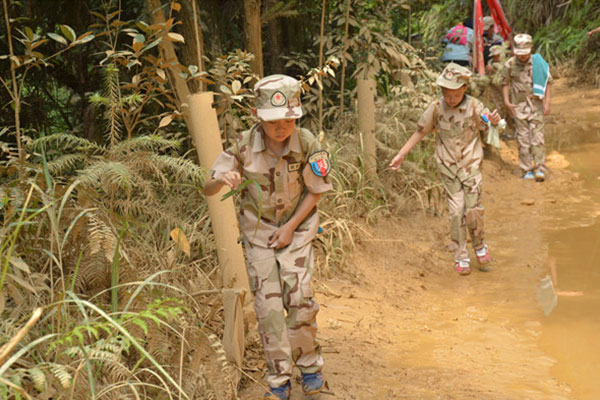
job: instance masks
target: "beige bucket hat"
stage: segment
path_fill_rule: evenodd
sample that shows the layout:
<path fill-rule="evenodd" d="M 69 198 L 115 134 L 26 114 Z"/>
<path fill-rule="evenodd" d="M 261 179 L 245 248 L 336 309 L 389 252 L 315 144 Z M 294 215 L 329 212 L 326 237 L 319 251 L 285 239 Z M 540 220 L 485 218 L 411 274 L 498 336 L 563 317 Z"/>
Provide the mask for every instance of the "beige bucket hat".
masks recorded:
<path fill-rule="evenodd" d="M 265 77 L 258 81 L 254 86 L 255 104 L 258 117 L 265 121 L 271 121 L 285 119 L 298 119 L 303 115 L 300 98 L 301 92 L 299 81 L 289 76 L 277 74 Z"/>
<path fill-rule="evenodd" d="M 519 55 L 526 55 L 531 53 L 532 43 L 532 37 L 528 34 L 519 34 L 514 37 L 515 48 L 514 49 L 514 54 Z"/>
<path fill-rule="evenodd" d="M 468 69 L 455 63 L 449 63 L 444 69 L 435 82 L 438 86 L 450 89 L 458 89 L 464 85 L 468 85 L 472 72 Z"/>

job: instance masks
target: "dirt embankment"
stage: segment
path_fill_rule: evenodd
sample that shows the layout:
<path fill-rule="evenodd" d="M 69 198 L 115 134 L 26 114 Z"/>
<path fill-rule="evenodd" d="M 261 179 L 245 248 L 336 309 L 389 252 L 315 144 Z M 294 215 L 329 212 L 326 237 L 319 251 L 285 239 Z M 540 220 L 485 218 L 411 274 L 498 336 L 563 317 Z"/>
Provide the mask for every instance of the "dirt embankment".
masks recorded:
<path fill-rule="evenodd" d="M 447 218 L 426 215 L 418 209 L 408 215 L 399 215 L 379 223 L 358 240 L 359 246 L 349 267 L 355 276 L 316 282 L 317 300 L 321 306 L 319 336 L 324 351 L 326 375 L 333 395 L 321 395 L 321 399 L 573 399 L 570 387 L 552 377 L 550 368 L 555 361 L 539 349 L 538 341 L 542 311 L 536 301 L 536 290 L 540 277 L 547 274 L 547 250 L 543 238 L 543 226 L 552 222 L 550 217 L 574 202 L 585 202 L 577 176 L 565 169 L 568 164 L 556 151 L 548 156 L 549 179 L 543 183 L 523 181 L 518 170 L 516 143 L 511 141 L 501 147 L 500 156 L 486 160 L 483 168 L 487 242 L 494 262 L 492 272 L 480 272 L 475 268 L 470 276 L 458 276 L 453 270 L 453 256 L 444 249 L 449 241 Z M 546 134 L 565 128 L 574 116 L 569 102 L 561 100 L 570 93 L 564 83 L 555 87 L 554 114 Z M 255 386 L 245 390 L 241 398 L 253 398 L 264 392 Z M 298 385 L 294 385 L 293 398 L 302 398 Z"/>

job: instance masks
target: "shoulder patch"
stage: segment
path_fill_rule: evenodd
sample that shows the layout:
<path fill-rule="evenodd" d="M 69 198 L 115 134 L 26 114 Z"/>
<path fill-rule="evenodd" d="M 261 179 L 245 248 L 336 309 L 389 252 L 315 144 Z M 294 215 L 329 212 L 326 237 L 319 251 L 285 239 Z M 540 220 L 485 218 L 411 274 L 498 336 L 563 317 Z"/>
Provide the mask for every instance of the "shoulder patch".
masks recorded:
<path fill-rule="evenodd" d="M 319 150 L 311 154 L 308 158 L 308 162 L 311 167 L 313 173 L 317 176 L 324 177 L 328 175 L 331 170 L 331 163 L 329 159 L 329 155 L 327 151 L 323 150 Z"/>

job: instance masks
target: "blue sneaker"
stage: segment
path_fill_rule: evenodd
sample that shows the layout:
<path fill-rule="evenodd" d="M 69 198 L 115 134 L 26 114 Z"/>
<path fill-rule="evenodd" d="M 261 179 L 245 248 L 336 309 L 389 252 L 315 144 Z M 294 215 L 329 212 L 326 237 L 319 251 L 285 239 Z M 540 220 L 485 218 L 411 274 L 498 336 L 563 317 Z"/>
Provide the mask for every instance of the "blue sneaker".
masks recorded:
<path fill-rule="evenodd" d="M 528 171 L 524 174 L 523 179 L 528 180 L 533 180 L 535 179 L 534 175 L 532 171 Z"/>
<path fill-rule="evenodd" d="M 539 170 L 535 172 L 535 180 L 538 182 L 543 182 L 545 179 L 545 175 L 543 171 Z"/>
<path fill-rule="evenodd" d="M 280 400 L 288 400 L 290 396 L 291 390 L 291 385 L 290 380 L 283 385 L 275 388 L 271 387 L 268 392 L 266 392 L 264 397 L 265 399 Z"/>
<path fill-rule="evenodd" d="M 302 389 L 305 396 L 311 396 L 320 393 L 328 384 L 324 381 L 321 371 L 316 373 L 302 373 Z"/>

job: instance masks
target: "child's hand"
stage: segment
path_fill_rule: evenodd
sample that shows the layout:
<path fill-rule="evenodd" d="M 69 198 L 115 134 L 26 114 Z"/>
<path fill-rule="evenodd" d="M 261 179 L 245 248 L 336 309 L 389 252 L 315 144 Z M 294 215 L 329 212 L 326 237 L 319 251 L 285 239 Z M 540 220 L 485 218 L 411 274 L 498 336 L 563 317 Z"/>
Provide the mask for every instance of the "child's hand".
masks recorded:
<path fill-rule="evenodd" d="M 404 160 L 405 155 L 400 152 L 398 152 L 398 153 L 392 160 L 389 165 L 392 169 L 393 170 L 397 170 L 401 167 L 402 163 Z"/>
<path fill-rule="evenodd" d="M 543 111 L 543 115 L 549 115 L 551 110 L 550 102 L 545 102 L 544 104 Z"/>
<path fill-rule="evenodd" d="M 237 171 L 229 171 L 222 175 L 222 176 L 219 180 L 221 181 L 220 182 L 226 185 L 230 188 L 234 190 L 241 184 L 241 176 L 239 172 Z"/>
<path fill-rule="evenodd" d="M 500 122 L 501 118 L 496 109 L 492 112 L 492 113 L 488 115 L 489 121 L 493 124 L 491 125 L 496 125 Z"/>
<path fill-rule="evenodd" d="M 294 230 L 287 226 L 289 224 L 285 224 L 279 228 L 269 239 L 269 247 L 277 249 L 280 249 L 287 246 L 291 243 L 293 236 Z"/>
<path fill-rule="evenodd" d="M 516 107 L 517 106 L 511 103 L 505 103 L 505 107 L 507 108 L 508 113 L 512 116 L 516 115 L 514 110 Z"/>

